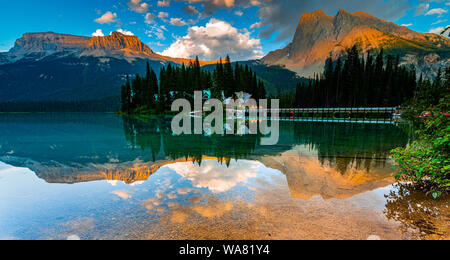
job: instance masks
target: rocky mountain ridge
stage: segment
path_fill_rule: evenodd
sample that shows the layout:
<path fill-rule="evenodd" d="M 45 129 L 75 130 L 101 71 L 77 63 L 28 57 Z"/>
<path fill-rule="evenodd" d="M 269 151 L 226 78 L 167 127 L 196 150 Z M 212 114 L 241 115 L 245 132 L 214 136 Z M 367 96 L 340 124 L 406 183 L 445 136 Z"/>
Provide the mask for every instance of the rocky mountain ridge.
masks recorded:
<path fill-rule="evenodd" d="M 26 33 L 19 39 L 15 43 L 14 47 L 8 52 L 3 54 L 0 58 L 0 64 L 12 63 L 24 59 L 31 59 L 38 60 L 53 55 L 57 55 L 61 57 L 70 56 L 81 57 L 85 56 L 96 57 L 102 57 L 124 59 L 132 62 L 137 58 L 148 59 L 158 61 L 168 61 L 180 64 L 184 63 L 187 64 L 194 59 L 188 59 L 168 57 L 160 55 L 154 52 L 136 36 L 125 35 L 116 31 L 107 36 L 95 37 L 89 37 L 55 33 L 51 32 L 39 33 Z M 215 64 L 218 61 L 200 61 L 201 65 Z"/>
<path fill-rule="evenodd" d="M 299 75 L 309 77 L 323 70 L 324 62 L 330 55 L 336 58 L 345 54 L 345 50 L 356 44 L 365 52 L 378 51 L 382 48 L 389 54 L 399 54 L 405 64 L 415 64 L 419 72 L 427 72 L 436 64 L 450 64 L 450 39 L 430 33 L 419 33 L 402 26 L 380 19 L 363 12 L 350 13 L 342 9 L 334 17 L 328 16 L 321 10 L 311 13 L 306 13 L 302 15 L 292 42 L 285 48 L 271 52 L 261 60 L 268 65 L 281 65 L 298 73 Z M 429 63 L 431 56 L 433 61 Z"/>
<path fill-rule="evenodd" d="M 192 59 L 165 57 L 154 52 L 137 37 L 114 32 L 107 36 L 97 37 L 89 37 L 45 32 L 43 33 L 27 33 L 17 40 L 13 48 L 7 52 L 0 52 L 0 103 L 9 102 L 81 102 L 97 100 L 116 100 L 120 95 L 121 85 L 125 83 L 127 75 L 145 74 L 147 61 L 158 75 L 161 68 L 169 64 L 188 64 Z M 378 52 L 382 47 L 386 54 L 399 55 L 401 63 L 415 68 L 418 75 L 422 74 L 427 78 L 433 78 L 440 67 L 450 66 L 450 39 L 433 34 L 416 32 L 404 27 L 383 20 L 362 12 L 350 13 L 341 9 L 335 17 L 327 16 L 323 11 L 319 10 L 313 13 L 306 13 L 302 15 L 292 42 L 285 48 L 271 52 L 261 60 L 238 62 L 252 68 L 266 84 L 266 91 L 271 94 L 294 91 L 298 83 L 323 71 L 325 60 L 331 55 L 336 58 L 345 54 L 346 49 L 356 44 L 365 52 Z M 212 71 L 218 61 L 199 61 L 204 69 Z"/>

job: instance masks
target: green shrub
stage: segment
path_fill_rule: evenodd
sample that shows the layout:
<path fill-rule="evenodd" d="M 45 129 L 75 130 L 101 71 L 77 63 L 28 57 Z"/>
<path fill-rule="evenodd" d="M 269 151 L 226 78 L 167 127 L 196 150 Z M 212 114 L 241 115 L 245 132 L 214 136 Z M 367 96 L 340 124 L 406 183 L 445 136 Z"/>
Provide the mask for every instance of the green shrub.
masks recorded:
<path fill-rule="evenodd" d="M 438 111 L 434 111 L 432 116 L 426 118 L 421 130 L 417 132 L 419 138 L 406 148 L 398 148 L 392 151 L 392 156 L 395 161 L 395 164 L 398 171 L 396 176 L 398 180 L 410 182 L 425 186 L 432 187 L 428 191 L 435 197 L 441 196 L 442 192 L 447 192 L 450 187 L 450 161 L 449 157 L 450 143 L 450 132 L 449 117 L 445 115 L 445 112 Z M 432 185 L 422 185 L 426 182 Z"/>
<path fill-rule="evenodd" d="M 427 80 L 419 79 L 418 86 L 414 98 L 409 101 L 405 104 L 404 118 L 410 120 L 414 123 L 419 125 L 420 130 L 417 133 L 417 139 L 411 145 L 406 148 L 398 148 L 392 151 L 392 156 L 395 161 L 395 165 L 398 170 L 396 177 L 400 180 L 414 183 L 431 193 L 435 198 L 450 190 L 450 162 L 449 158 L 450 144 L 450 118 L 449 114 L 450 110 L 450 67 L 448 67 L 443 74 L 440 69 L 436 78 L 433 83 Z M 428 116 L 423 117 L 427 112 Z"/>

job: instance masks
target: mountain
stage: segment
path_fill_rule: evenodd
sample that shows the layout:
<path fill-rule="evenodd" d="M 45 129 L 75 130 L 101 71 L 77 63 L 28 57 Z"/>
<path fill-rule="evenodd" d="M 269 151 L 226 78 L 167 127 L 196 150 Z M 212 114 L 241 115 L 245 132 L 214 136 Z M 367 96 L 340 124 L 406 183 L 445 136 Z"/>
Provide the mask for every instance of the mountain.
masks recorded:
<path fill-rule="evenodd" d="M 0 64 L 4 64 L 4 63 L 8 62 L 8 57 L 7 59 L 6 53 L 0 52 Z"/>
<path fill-rule="evenodd" d="M 187 64 L 193 60 L 161 56 L 154 52 L 137 37 L 115 32 L 105 37 L 88 37 L 47 32 L 43 33 L 26 33 L 18 40 L 10 51 L 0 53 L 0 111 L 2 102 L 15 102 L 15 108 L 31 102 L 38 103 L 29 107 L 50 107 L 42 102 L 65 102 L 79 106 L 96 108 L 101 99 L 101 107 L 115 109 L 119 104 L 112 104 L 120 95 L 120 87 L 124 84 L 127 75 L 145 74 L 147 61 L 158 75 L 161 67 L 171 64 L 177 66 L 183 63 Z M 295 90 L 295 85 L 305 79 L 300 76 L 309 77 L 323 70 L 325 60 L 331 55 L 335 58 L 345 54 L 346 49 L 357 43 L 364 52 L 378 52 L 382 47 L 387 54 L 399 55 L 403 64 L 414 64 L 418 73 L 422 73 L 427 77 L 433 77 L 440 66 L 450 64 L 450 39 L 433 34 L 426 34 L 415 32 L 407 28 L 377 18 L 362 12 L 350 13 L 341 9 L 334 17 L 328 16 L 320 10 L 313 13 L 302 14 L 297 30 L 291 43 L 285 48 L 271 52 L 261 60 L 239 62 L 249 65 L 264 82 L 269 94 Z M 207 70 L 213 70 L 217 61 L 199 61 Z M 54 108 L 63 106 L 69 110 L 68 105 L 52 104 Z"/>
<path fill-rule="evenodd" d="M 119 107 L 121 102 L 113 102 L 120 99 L 120 88 L 125 82 L 127 75 L 133 76 L 137 73 L 145 75 L 147 61 L 158 76 L 162 67 L 171 64 L 176 66 L 189 63 L 194 60 L 188 59 L 166 57 L 155 53 L 136 36 L 129 36 L 115 31 L 110 36 L 98 37 L 87 37 L 47 32 L 45 33 L 27 33 L 17 40 L 13 48 L 8 52 L 0 54 L 0 111 L 7 111 L 32 111 L 36 110 L 46 112 L 56 110 L 69 111 L 76 106 L 76 111 L 84 111 L 99 110 L 116 111 Z M 253 68 L 259 77 L 265 80 L 268 92 L 274 94 L 285 89 L 293 91 L 300 79 L 292 72 L 279 66 L 268 66 L 258 61 L 247 61 L 246 64 Z M 217 61 L 199 61 L 207 70 L 213 70 Z"/>
<path fill-rule="evenodd" d="M 146 65 L 148 61 L 157 74 L 163 66 L 170 64 L 176 65 L 183 63 L 187 64 L 194 60 L 161 56 L 155 53 L 136 36 L 129 36 L 115 31 L 110 36 L 98 37 L 86 37 L 48 32 L 44 33 L 27 33 L 17 40 L 13 48 L 8 52 L 0 54 L 0 102 L 84 102 L 102 99 L 105 103 L 120 96 L 120 88 L 126 80 L 126 75 L 145 74 L 146 70 Z M 217 63 L 217 61 L 199 61 L 202 66 Z"/>
<path fill-rule="evenodd" d="M 350 13 L 341 9 L 334 17 L 328 16 L 321 10 L 311 13 L 306 13 L 302 15 L 292 42 L 285 48 L 271 52 L 261 60 L 266 64 L 283 66 L 296 72 L 302 76 L 310 77 L 323 70 L 325 60 L 331 55 L 335 58 L 344 54 L 346 50 L 356 44 L 365 52 L 378 51 L 383 48 L 387 54 L 400 55 L 404 64 L 414 64 L 419 72 L 431 76 L 440 65 L 450 64 L 450 39 L 430 33 L 418 33 L 407 28 L 375 17 L 363 12 Z"/>
<path fill-rule="evenodd" d="M 155 53 L 136 36 L 125 35 L 119 32 L 113 32 L 110 36 L 94 37 L 77 36 L 50 32 L 44 33 L 26 33 L 19 39 L 15 43 L 14 47 L 7 53 L 3 53 L 3 57 L 7 59 L 7 62 L 14 62 L 25 59 L 31 59 L 38 60 L 56 54 L 60 57 L 68 56 L 83 57 L 105 57 L 121 59 L 125 59 L 129 61 L 133 61 L 138 58 L 148 59 L 158 61 L 168 61 L 180 64 L 192 62 L 194 59 L 187 59 L 167 57 Z M 200 61 L 201 66 L 215 63 L 218 61 Z"/>
<path fill-rule="evenodd" d="M 252 136 L 189 135 L 179 136 L 172 135 L 170 120 L 159 118 L 149 118 L 145 120 L 129 117 L 118 117 L 112 114 L 76 113 L 56 113 L 0 115 L 0 142 L 0 161 L 15 167 L 24 167 L 30 169 L 40 178 L 50 183 L 75 183 L 101 180 L 122 181 L 129 184 L 147 180 L 149 176 L 165 165 L 187 161 L 201 165 L 200 161 L 211 160 L 224 163 L 239 158 L 259 162 L 286 175 L 287 184 L 293 197 L 308 200 L 320 194 L 325 201 L 334 198 L 345 198 L 393 183 L 391 163 L 389 159 L 389 151 L 395 147 L 407 145 L 409 138 L 401 129 L 393 125 L 382 127 L 375 125 L 320 123 L 291 124 L 280 122 L 280 137 L 278 145 L 269 147 L 260 145 L 258 137 Z M 365 142 L 358 142 L 364 133 Z M 347 138 L 334 138 L 344 134 Z M 381 142 L 387 138 L 392 142 Z M 224 175 L 224 179 L 229 179 L 229 175 Z M 357 157 L 348 157 L 352 153 Z"/>
<path fill-rule="evenodd" d="M 103 57 L 63 55 L 60 52 L 41 58 L 42 53 L 35 59 L 31 59 L 29 55 L 25 58 L 16 62 L 2 65 L 0 65 L 0 102 L 77 102 L 93 100 L 120 95 L 120 86 L 125 82 L 127 74 L 133 75 L 139 72 L 142 76 L 145 72 L 147 60 L 141 59 L 136 59 L 132 62 L 123 59 Z M 165 62 L 155 61 L 149 60 L 152 67 L 158 72 Z"/>

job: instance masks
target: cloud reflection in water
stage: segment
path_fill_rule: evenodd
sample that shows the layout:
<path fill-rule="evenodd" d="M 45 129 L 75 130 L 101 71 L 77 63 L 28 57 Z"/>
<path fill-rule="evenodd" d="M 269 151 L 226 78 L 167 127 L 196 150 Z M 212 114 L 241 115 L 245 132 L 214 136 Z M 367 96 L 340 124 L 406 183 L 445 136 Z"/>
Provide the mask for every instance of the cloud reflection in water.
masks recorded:
<path fill-rule="evenodd" d="M 238 185 L 242 184 L 246 184 L 248 180 L 257 176 L 259 172 L 266 171 L 280 172 L 265 167 L 261 162 L 245 160 L 232 161 L 228 168 L 225 164 L 221 164 L 213 160 L 205 160 L 201 166 L 195 164 L 191 162 L 182 162 L 169 165 L 167 167 L 174 171 L 185 179 L 190 180 L 195 188 L 206 188 L 216 194 L 226 192 Z"/>

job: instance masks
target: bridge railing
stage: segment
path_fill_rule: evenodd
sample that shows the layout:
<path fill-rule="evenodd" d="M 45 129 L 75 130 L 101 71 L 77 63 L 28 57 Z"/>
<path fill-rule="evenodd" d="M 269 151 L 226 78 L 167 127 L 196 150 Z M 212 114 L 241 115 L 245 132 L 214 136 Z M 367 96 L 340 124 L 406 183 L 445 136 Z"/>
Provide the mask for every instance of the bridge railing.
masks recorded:
<path fill-rule="evenodd" d="M 332 113 L 341 112 L 362 112 L 383 113 L 394 113 L 397 109 L 398 108 L 388 107 L 379 107 L 377 108 L 291 108 L 269 109 L 245 109 L 248 111 L 265 111 L 269 112 L 273 111 L 286 112 L 321 112 L 319 113 L 328 112 L 334 112 Z"/>
<path fill-rule="evenodd" d="M 249 117 L 245 119 L 248 120 L 258 120 L 269 121 L 269 120 L 293 122 L 311 122 L 332 123 L 353 123 L 357 124 L 361 123 L 368 124 L 397 124 L 397 122 L 391 118 L 392 119 L 369 119 L 357 118 L 353 119 L 349 118 L 280 118 L 276 119 L 268 118 L 260 119 L 262 118 L 251 118 Z"/>

